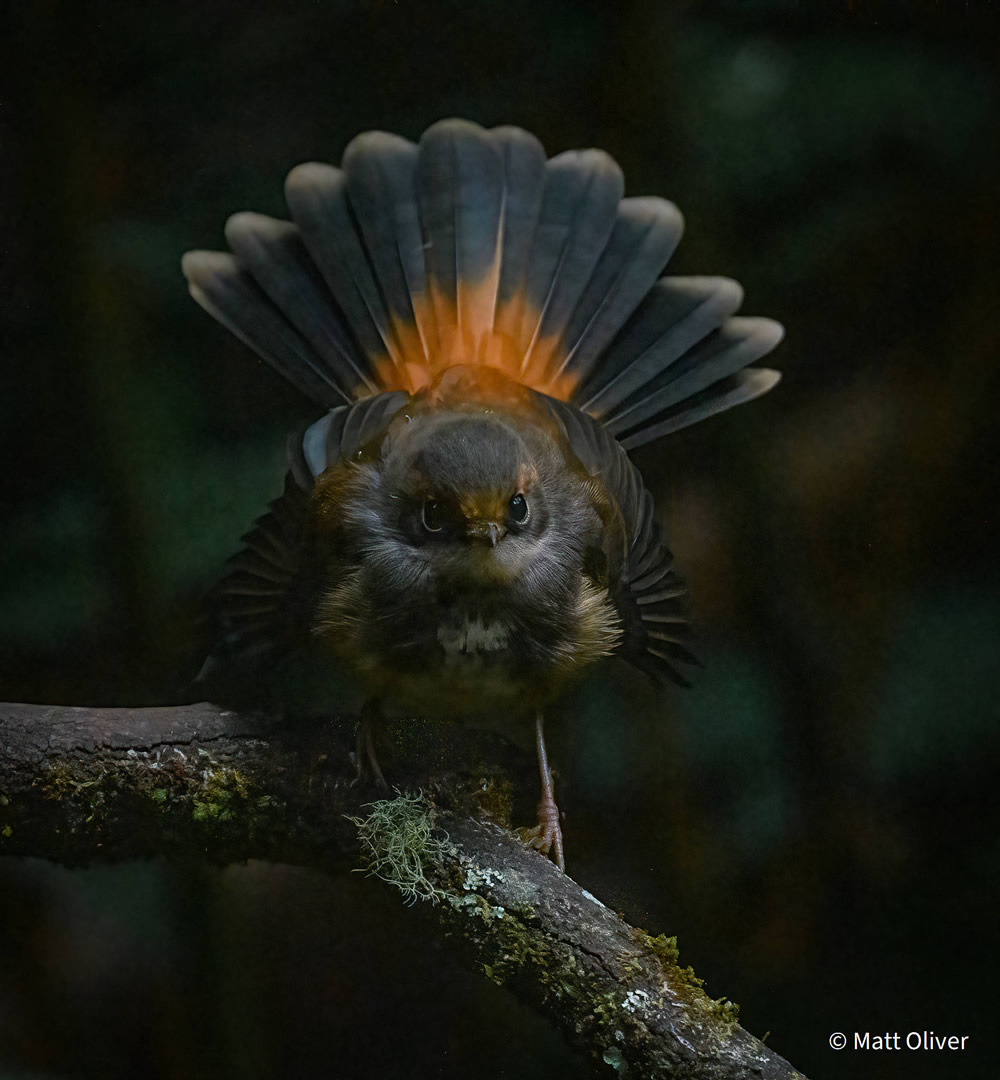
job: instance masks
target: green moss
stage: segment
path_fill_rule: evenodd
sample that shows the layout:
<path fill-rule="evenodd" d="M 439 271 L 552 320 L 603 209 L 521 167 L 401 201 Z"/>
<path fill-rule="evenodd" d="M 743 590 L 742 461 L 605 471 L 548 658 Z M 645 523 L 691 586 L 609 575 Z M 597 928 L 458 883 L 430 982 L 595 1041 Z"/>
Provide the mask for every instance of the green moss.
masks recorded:
<path fill-rule="evenodd" d="M 609 992 L 600 996 L 593 1005 L 593 1011 L 596 1016 L 608 1022 L 617 1021 L 617 1015 L 620 1011 L 620 1006 L 616 997 Z"/>
<path fill-rule="evenodd" d="M 209 751 L 199 748 L 196 759 L 178 752 L 161 764 L 157 754 L 132 752 L 125 758 L 110 760 L 101 757 L 57 759 L 39 771 L 33 783 L 44 798 L 64 803 L 63 816 L 69 823 L 69 834 L 96 836 L 108 829 L 140 829 L 149 816 L 171 810 L 178 817 L 185 814 L 193 837 L 172 829 L 173 840 L 182 846 L 193 841 L 201 851 L 205 833 L 211 833 L 214 842 L 227 851 L 226 842 L 267 835 L 278 828 L 284 804 L 279 799 L 257 786 L 253 774 L 218 761 Z"/>
<path fill-rule="evenodd" d="M 734 1025 L 738 1022 L 739 1006 L 726 997 L 712 999 L 704 991 L 704 980 L 697 976 L 692 967 L 680 967 L 677 940 L 675 936 L 660 935 L 652 937 L 640 929 L 635 929 L 632 936 L 643 949 L 653 954 L 661 963 L 674 989 L 693 1005 L 708 1012 L 714 1018 L 724 1025 Z"/>
<path fill-rule="evenodd" d="M 502 826 L 509 826 L 511 819 L 513 805 L 514 787 L 513 783 L 507 776 L 499 777 L 483 776 L 480 787 L 476 794 L 476 802 L 485 815 Z"/>
<path fill-rule="evenodd" d="M 623 1025 L 640 1024 L 650 1011 L 665 1007 L 662 999 L 629 985 L 629 980 L 664 974 L 671 985 L 692 1008 L 726 1026 L 737 1023 L 737 1007 L 725 998 L 715 1002 L 704 994 L 701 981 L 690 967 L 680 968 L 676 938 L 633 931 L 638 948 L 620 957 L 621 989 L 596 990 L 592 974 L 567 943 L 538 933 L 530 924 L 533 913 L 530 907 L 505 909 L 488 899 L 504 880 L 502 870 L 481 866 L 449 843 L 446 835 L 435 831 L 434 808 L 419 792 L 369 804 L 367 817 L 349 818 L 358 830 L 368 871 L 397 887 L 410 904 L 421 898 L 474 921 L 466 932 L 477 944 L 484 976 L 497 985 L 516 984 L 524 978 L 541 985 L 546 996 L 562 1000 L 577 1018 L 578 1030 L 596 1026 L 612 1048 L 622 1037 Z"/>
<path fill-rule="evenodd" d="M 45 799 L 57 801 L 73 799 L 73 811 L 82 816 L 84 825 L 92 825 L 95 821 L 101 823 L 106 809 L 105 794 L 103 788 L 107 777 L 104 772 L 88 780 L 80 780 L 80 768 L 71 763 L 57 762 L 46 767 L 35 782 L 40 788 Z"/>
<path fill-rule="evenodd" d="M 229 798 L 229 793 L 221 793 L 215 801 L 210 802 L 194 799 L 192 814 L 193 819 L 199 823 L 214 822 L 224 822 L 232 820 L 234 816 L 233 811 L 225 805 Z"/>
<path fill-rule="evenodd" d="M 192 818 L 201 825 L 222 824 L 233 820 L 245 813 L 247 808 L 239 805 L 250 801 L 250 784 L 247 778 L 240 770 L 228 767 L 208 767 L 203 785 L 192 800 Z"/>
<path fill-rule="evenodd" d="M 725 997 L 717 999 L 712 999 L 712 1003 L 715 1013 L 722 1022 L 731 1025 L 737 1025 L 739 1018 L 739 1005 Z"/>
<path fill-rule="evenodd" d="M 8 823 L 0 830 L 0 834 L 5 838 L 10 838 L 13 834 L 13 829 Z"/>
<path fill-rule="evenodd" d="M 79 781 L 77 772 L 71 765 L 58 762 L 49 766 L 42 775 L 40 786 L 45 799 L 60 800 L 68 796 L 78 796 L 82 790 L 93 787 L 98 784 L 98 780 Z"/>
<path fill-rule="evenodd" d="M 562 976 L 564 969 L 563 959 L 558 956 L 554 948 L 531 933 L 520 919 L 510 916 L 501 909 L 492 909 L 502 911 L 500 918 L 487 916 L 492 932 L 487 943 L 490 949 L 489 965 L 491 969 L 491 979 L 500 986 L 516 978 L 526 969 L 532 969 L 533 976 L 559 996 L 577 996 L 569 992 L 570 984 Z M 489 903 L 480 897 L 481 901 L 489 908 Z"/>
<path fill-rule="evenodd" d="M 641 938 L 641 943 L 660 958 L 663 963 L 671 967 L 676 967 L 679 959 L 679 953 L 676 936 L 669 936 L 662 934 L 655 937 L 646 934 L 642 931 L 637 931 L 636 936 Z"/>

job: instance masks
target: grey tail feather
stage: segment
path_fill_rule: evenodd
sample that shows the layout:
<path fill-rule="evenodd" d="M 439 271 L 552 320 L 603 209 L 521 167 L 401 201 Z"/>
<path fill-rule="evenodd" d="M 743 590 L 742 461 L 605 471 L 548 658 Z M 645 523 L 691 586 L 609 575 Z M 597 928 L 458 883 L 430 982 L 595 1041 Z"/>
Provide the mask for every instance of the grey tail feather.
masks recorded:
<path fill-rule="evenodd" d="M 599 419 L 630 449 L 758 396 L 773 387 L 781 376 L 766 369 L 743 370 L 775 348 L 783 336 L 783 327 L 772 319 L 735 317 L 744 293 L 737 282 L 722 277 L 665 278 L 657 281 L 623 328 L 582 382 L 576 395 L 579 406 Z"/>
<path fill-rule="evenodd" d="M 530 321 L 523 331 L 526 342 L 524 368 L 528 365 L 535 350 L 544 350 L 540 358 L 547 375 L 562 354 L 564 333 L 613 231 L 624 189 L 623 173 L 611 157 L 599 150 L 567 151 L 547 161 L 541 209 L 535 233 L 526 282 L 526 297 Z"/>
<path fill-rule="evenodd" d="M 512 127 L 497 127 L 491 133 L 503 157 L 504 189 L 501 213 L 501 248 L 500 273 L 497 292 L 497 309 L 494 325 L 497 332 L 513 340 L 519 335 L 524 311 L 525 280 L 535 234 L 541 210 L 546 171 L 545 151 L 537 139 L 523 130 Z"/>
<path fill-rule="evenodd" d="M 184 256 L 182 263 L 191 294 L 202 307 L 253 349 L 313 400 L 327 407 L 351 400 L 336 377 L 337 370 L 281 312 L 248 269 L 244 268 L 233 255 L 219 252 L 191 251 Z"/>
<path fill-rule="evenodd" d="M 446 339 L 449 331 L 455 334 L 460 348 L 471 338 L 477 339 L 493 330 L 502 246 L 502 214 L 505 175 L 504 156 L 499 142 L 476 124 L 459 120 L 445 120 L 433 125 L 422 135 L 419 146 L 418 181 L 420 212 L 427 241 L 426 255 L 429 274 L 433 281 L 441 348 L 447 350 L 451 343 Z"/>
<path fill-rule="evenodd" d="M 500 367 L 534 388 L 568 401 L 598 419 L 630 448 L 766 392 L 777 380 L 776 373 L 746 368 L 776 346 L 783 331 L 771 320 L 734 317 L 743 297 L 738 284 L 723 278 L 659 278 L 681 235 L 683 221 L 674 204 L 658 198 L 624 198 L 621 170 L 600 150 L 568 151 L 547 161 L 538 140 L 514 127 L 485 130 L 467 121 L 447 120 L 431 126 L 417 145 L 380 131 L 362 134 L 346 148 L 342 169 L 311 162 L 291 170 L 285 188 L 293 223 L 242 212 L 230 219 L 225 234 L 234 254 L 190 252 L 182 263 L 195 299 L 315 401 L 328 408 L 385 391 L 419 389 L 452 363 L 498 363 L 489 345 L 503 341 L 514 362 Z"/>
<path fill-rule="evenodd" d="M 680 239 L 683 229 L 683 219 L 674 204 L 660 198 L 628 198 L 621 201 L 611 235 L 595 266 L 584 292 L 567 326 L 565 359 L 557 373 L 590 372 L 635 308 L 635 296 L 645 296 L 661 274 Z"/>
<path fill-rule="evenodd" d="M 417 200 L 417 146 L 399 136 L 374 130 L 358 136 L 348 145 L 343 158 L 344 174 L 351 207 L 375 276 L 394 326 L 414 324 L 418 332 L 420 348 L 425 357 L 430 356 L 438 337 L 427 302 L 428 286 L 423 233 Z M 402 350 L 402 342 L 394 341 L 395 349 Z"/>
<path fill-rule="evenodd" d="M 345 174 L 339 169 L 320 163 L 306 163 L 293 169 L 285 180 L 285 196 L 295 223 L 335 302 L 343 312 L 347 324 L 367 359 L 372 360 L 393 354 L 394 336 L 385 301 L 348 198 Z"/>

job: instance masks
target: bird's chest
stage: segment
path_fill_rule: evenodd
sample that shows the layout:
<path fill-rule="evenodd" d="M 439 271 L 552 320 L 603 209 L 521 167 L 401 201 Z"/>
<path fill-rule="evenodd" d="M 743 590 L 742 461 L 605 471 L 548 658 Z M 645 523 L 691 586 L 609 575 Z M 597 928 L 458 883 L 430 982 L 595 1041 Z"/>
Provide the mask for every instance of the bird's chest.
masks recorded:
<path fill-rule="evenodd" d="M 579 590 L 561 598 L 531 596 L 514 590 L 451 584 L 433 589 L 380 592 L 378 578 L 365 567 L 345 577 L 326 600 L 317 629 L 355 670 L 372 695 L 397 702 L 405 708 L 423 714 L 473 714 L 500 709 L 526 711 L 557 695 L 576 671 L 609 650 L 613 643 L 604 630 L 591 628 L 587 610 L 589 593 L 581 578 Z"/>
<path fill-rule="evenodd" d="M 438 660 L 444 667 L 459 670 L 483 669 L 511 658 L 514 630 L 508 621 L 492 613 L 467 608 L 444 614 L 438 619 L 434 636 L 440 650 Z"/>
<path fill-rule="evenodd" d="M 421 712 L 473 713 L 485 708 L 524 708 L 538 691 L 538 671 L 525 660 L 523 645 L 514 626 L 500 615 L 474 608 L 460 608 L 442 614 L 409 637 L 402 637 L 394 644 L 386 638 L 378 651 L 369 654 L 372 659 L 371 674 L 384 693 Z"/>

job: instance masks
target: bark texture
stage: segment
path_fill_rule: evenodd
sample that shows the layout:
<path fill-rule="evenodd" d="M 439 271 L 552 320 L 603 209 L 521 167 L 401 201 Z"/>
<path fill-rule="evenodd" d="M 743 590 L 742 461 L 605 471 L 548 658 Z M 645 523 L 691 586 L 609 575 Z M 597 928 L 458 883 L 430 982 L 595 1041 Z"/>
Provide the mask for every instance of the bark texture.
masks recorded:
<path fill-rule="evenodd" d="M 802 1075 L 737 1024 L 732 1004 L 707 998 L 692 970 L 679 968 L 675 940 L 631 927 L 547 860 L 523 847 L 508 829 L 512 808 L 521 800 L 515 777 L 534 778 L 533 765 L 503 739 L 490 733 L 415 720 L 391 730 L 391 778 L 405 794 L 381 799 L 368 784 L 354 782 L 352 724 L 347 721 L 309 728 L 284 729 L 265 719 L 204 704 L 177 707 L 113 709 L 0 704 L 0 854 L 37 856 L 68 864 L 153 856 L 208 859 L 219 864 L 259 857 L 333 871 L 367 866 L 435 916 L 422 924 L 448 935 L 482 973 L 542 1011 L 592 1065 L 595 1075 L 664 1078 L 787 1080 Z"/>

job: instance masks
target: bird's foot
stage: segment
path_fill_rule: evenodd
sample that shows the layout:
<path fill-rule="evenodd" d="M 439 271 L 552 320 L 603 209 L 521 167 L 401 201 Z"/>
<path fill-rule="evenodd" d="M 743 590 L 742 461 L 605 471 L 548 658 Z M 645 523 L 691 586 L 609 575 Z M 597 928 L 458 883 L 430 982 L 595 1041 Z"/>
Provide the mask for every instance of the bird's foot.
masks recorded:
<path fill-rule="evenodd" d="M 356 771 L 356 776 L 352 786 L 363 781 L 368 773 L 381 793 L 388 792 L 388 784 L 379 763 L 376 751 L 376 738 L 382 727 L 382 717 L 377 701 L 368 701 L 362 709 L 357 734 L 355 752 L 352 756 Z"/>
<path fill-rule="evenodd" d="M 518 836 L 526 846 L 552 858 L 561 871 L 565 872 L 562 835 L 560 821 L 560 813 L 554 799 L 543 796 L 538 805 L 538 824 L 531 828 L 524 827 L 518 830 Z"/>
<path fill-rule="evenodd" d="M 554 798 L 554 774 L 549 766 L 544 737 L 544 714 L 539 710 L 536 716 L 536 747 L 541 785 L 541 798 L 537 805 L 538 823 L 534 828 L 523 828 L 518 831 L 521 841 L 527 846 L 553 858 L 560 871 L 565 871 L 562 836 L 559 810 Z"/>

